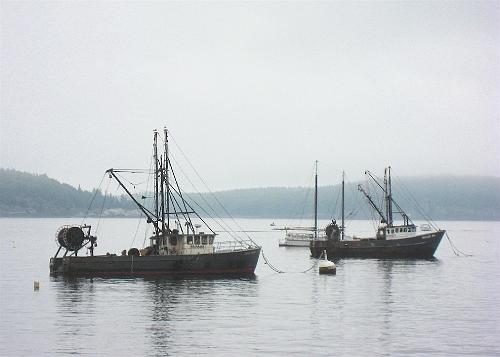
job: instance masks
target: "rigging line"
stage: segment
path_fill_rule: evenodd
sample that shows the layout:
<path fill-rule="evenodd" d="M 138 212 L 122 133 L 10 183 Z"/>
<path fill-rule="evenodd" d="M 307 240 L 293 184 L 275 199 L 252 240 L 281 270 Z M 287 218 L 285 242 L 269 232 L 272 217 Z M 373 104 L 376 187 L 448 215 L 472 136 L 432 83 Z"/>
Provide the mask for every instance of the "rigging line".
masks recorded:
<path fill-rule="evenodd" d="M 108 193 L 109 186 L 111 182 L 111 178 L 110 178 L 107 185 L 104 196 L 103 195 L 103 200 L 100 213 L 99 216 L 95 231 L 96 236 L 97 235 L 99 228 L 103 212 L 105 204 L 106 198 L 106 197 Z"/>
<path fill-rule="evenodd" d="M 306 189 L 304 198 L 303 196 L 303 201 L 296 202 L 296 204 L 293 208 L 291 217 L 288 223 L 288 226 L 292 226 L 296 220 L 303 220 L 306 203 L 312 190 L 312 188 L 314 181 L 315 166 L 314 164 L 310 172 L 306 181 L 305 186 L 298 188 L 301 189 Z M 298 215 L 300 211 L 300 217 Z"/>
<path fill-rule="evenodd" d="M 140 226 L 142 222 L 143 214 L 144 216 L 143 212 L 139 209 L 139 216 L 137 226 L 134 234 L 133 239 L 130 245 L 131 248 L 133 246 L 138 234 Z M 146 193 L 147 191 L 149 186 L 150 176 L 151 175 L 148 175 L 148 179 L 144 182 L 146 182 Z M 146 236 L 143 242 L 143 247 L 144 245 L 146 240 Z"/>
<path fill-rule="evenodd" d="M 309 201 L 312 191 L 312 188 L 309 186 L 306 191 L 306 194 L 302 203 L 301 208 L 302 209 L 300 213 L 299 220 L 299 221 L 303 221 L 305 216 L 306 203 Z"/>
<path fill-rule="evenodd" d="M 244 231 L 242 227 L 238 224 L 232 216 L 226 209 L 222 204 L 214 193 L 210 191 L 210 190 L 207 185 L 203 182 L 209 191 L 212 196 L 223 210 L 226 214 L 227 216 L 231 218 L 236 227 L 245 234 L 250 241 L 256 245 L 246 231 Z M 212 207 L 205 199 L 206 205 L 207 203 L 216 215 L 217 213 L 213 207 Z M 243 240 L 242 239 L 238 237 L 239 238 L 234 238 L 241 244 Z M 226 225 L 229 229 L 235 232 L 229 225 Z M 194 167 L 193 170 L 195 170 Z M 181 170 L 182 172 L 182 167 Z"/>
<path fill-rule="evenodd" d="M 142 182 L 136 183 L 134 183 L 126 178 L 125 176 L 118 174 L 115 175 L 118 176 L 122 179 L 122 180 L 131 185 L 136 189 L 135 186 L 138 186 L 143 184 L 144 183 L 149 181 L 149 178 Z M 115 172 L 114 169 L 113 172 Z M 143 173 L 145 172 L 140 172 Z M 120 172 L 119 170 L 118 172 Z M 137 192 L 136 193 L 137 195 Z"/>
<path fill-rule="evenodd" d="M 184 212 L 186 212 L 188 211 L 186 205 L 186 203 L 182 195 L 182 191 L 181 190 L 177 179 L 174 171 L 172 168 L 172 166 L 169 158 L 167 158 L 169 167 L 177 187 L 178 192 L 177 192 L 183 204 L 184 208 Z M 186 215 L 184 215 L 184 219 L 189 222 L 190 226 L 193 227 L 193 225 L 189 214 L 187 214 L 187 218 L 186 220 Z M 178 204 L 180 211 L 182 211 L 182 208 Z"/>
<path fill-rule="evenodd" d="M 214 216 L 213 216 L 204 208 L 200 205 L 199 205 L 197 201 L 192 198 L 189 194 L 185 193 L 186 196 L 194 203 L 213 221 L 222 228 L 232 232 L 231 237 L 236 240 L 238 241 L 242 241 L 242 239 L 237 235 L 235 230 L 221 219 L 217 218 L 218 214 L 213 207 L 205 198 L 202 194 L 198 192 L 198 194 L 202 199 L 207 206 L 211 209 Z"/>
<path fill-rule="evenodd" d="M 130 169 L 116 168 L 118 169 L 113 168 L 113 172 L 118 172 L 135 173 L 147 173 L 151 170 L 147 169 Z"/>
<path fill-rule="evenodd" d="M 125 180 L 135 188 L 135 186 L 139 186 L 149 182 L 149 178 L 141 182 L 134 183 L 128 180 Z"/>
<path fill-rule="evenodd" d="M 377 229 L 374 208 L 370 206 L 369 205 L 368 211 L 368 215 L 367 215 L 370 219 L 371 224 L 375 232 Z M 370 189 L 371 186 L 370 183 L 366 177 L 365 179 L 365 185 L 369 194 L 371 194 Z M 364 210 L 366 206 L 363 206 L 363 208 Z M 365 211 L 364 211 L 365 213 L 367 212 Z"/>
<path fill-rule="evenodd" d="M 234 230 L 222 221 L 221 222 L 225 224 L 221 224 L 216 218 L 211 216 L 209 212 L 207 212 L 205 208 L 200 205 L 197 201 L 191 198 L 189 194 L 185 193 L 183 194 L 186 196 L 191 200 L 193 204 L 194 204 L 202 211 L 220 227 L 223 229 L 229 229 L 230 232 L 235 232 Z M 186 203 L 190 209 L 192 209 L 200 220 L 213 232 L 211 233 L 215 233 L 201 216 L 198 214 L 196 212 L 189 203 L 189 202 L 186 201 Z M 229 235 L 239 243 L 242 244 L 245 242 L 240 238 L 238 237 L 231 233 Z M 171 185 L 170 185 L 172 189 L 176 192 L 176 188 Z"/>
<path fill-rule="evenodd" d="M 184 212 L 183 212 L 182 208 L 172 192 L 169 192 L 169 197 L 172 203 L 173 209 L 176 217 L 176 221 L 180 224 L 181 234 L 184 234 L 183 226 L 182 225 L 179 218 L 179 211 L 182 215 L 185 222 L 190 222 L 190 219 L 187 219 L 186 216 L 187 208 L 186 208 Z M 176 208 L 177 205 L 178 211 Z M 167 228 L 170 229 L 170 227 Z"/>
<path fill-rule="evenodd" d="M 172 158 L 183 174 L 188 181 L 199 196 L 207 206 L 207 207 L 211 209 L 214 215 L 219 215 L 218 214 L 211 204 L 205 199 L 204 195 L 202 195 L 186 173 L 184 171 L 179 163 L 172 156 Z M 208 212 L 203 208 L 188 194 L 184 193 L 194 203 L 210 218 L 220 226 L 226 226 L 225 230 L 226 229 L 230 230 L 234 232 L 232 228 L 224 222 L 222 225 Z M 242 240 L 234 235 L 231 235 L 231 237 L 241 243 Z M 210 230 L 210 228 L 206 222 L 202 220 L 207 226 Z M 198 218 L 202 218 L 197 214 Z M 171 185 L 172 189 L 174 187 Z"/>
<path fill-rule="evenodd" d="M 153 161 L 153 157 L 152 155 L 150 159 L 149 172 L 147 176 L 146 186 L 144 194 L 146 194 L 148 191 L 152 174 L 151 172 L 152 168 Z M 140 213 L 138 223 L 134 237 L 133 241 L 131 245 L 133 245 L 134 242 L 137 236 L 139 229 L 140 226 L 142 222 L 143 212 L 139 209 Z M 148 227 L 146 227 L 146 229 L 145 236 L 143 241 L 142 246 L 145 246 L 145 244 L 147 236 Z M 143 206 L 147 205 L 146 204 L 145 199 L 144 200 Z"/>
<path fill-rule="evenodd" d="M 149 230 L 150 226 L 148 225 L 147 224 L 144 234 L 144 238 L 142 246 L 145 246 L 146 240 L 149 234 Z"/>
<path fill-rule="evenodd" d="M 473 255 L 471 254 L 467 254 L 459 250 L 454 244 L 449 236 L 447 231 L 445 231 L 445 234 L 452 248 L 452 249 L 456 256 L 459 256 L 458 252 L 459 253 L 463 256 L 468 257 L 472 257 Z"/>
<path fill-rule="evenodd" d="M 85 214 L 82 220 L 81 225 L 83 225 L 88 216 L 89 213 L 93 203 L 97 195 L 100 190 L 101 186 L 106 175 L 106 173 L 104 173 L 100 181 L 99 185 L 97 189 L 95 189 L 94 194 L 89 205 Z"/>
<path fill-rule="evenodd" d="M 209 212 L 196 201 L 191 198 L 189 194 L 185 193 L 185 194 L 192 202 L 195 205 L 204 213 L 218 226 L 225 232 L 229 234 L 236 241 L 241 244 L 244 244 L 244 240 L 235 235 L 236 231 L 235 231 L 221 220 L 220 221 L 214 217 L 211 216 Z M 198 218 L 210 229 L 211 229 L 207 223 L 198 215 Z M 213 231 L 211 232 L 215 233 L 217 232 Z M 187 204 L 191 207 L 189 203 Z"/>
<path fill-rule="evenodd" d="M 216 195 L 212 192 L 206 183 L 203 179 L 199 174 L 185 154 L 171 134 L 172 139 L 174 143 L 186 160 L 189 165 L 193 170 L 197 176 L 198 178 L 203 184 L 208 191 L 213 197 L 223 210 L 232 220 L 235 225 L 241 230 L 243 230 L 228 211 L 225 208 L 222 204 L 218 199 Z M 246 232 L 245 233 L 245 234 L 250 241 L 254 244 L 257 245 Z M 181 170 L 182 172 L 182 167 Z"/>
<path fill-rule="evenodd" d="M 219 214 L 216 211 L 204 197 L 200 192 L 196 186 L 189 177 L 183 169 L 182 167 L 177 160 L 173 157 L 172 158 L 177 167 L 179 167 L 179 168 L 181 172 L 191 185 L 195 191 L 209 208 L 210 208 L 215 215 Z M 184 194 L 192 200 L 190 201 L 197 203 L 190 195 L 185 192 Z M 206 214 L 211 218 L 213 217 L 205 211 Z"/>
<path fill-rule="evenodd" d="M 154 147 L 152 147 L 151 150 L 150 162 L 148 176 L 148 188 L 145 193 L 147 200 L 145 201 L 143 206 L 147 209 L 148 212 L 154 212 L 155 206 L 154 208 L 155 203 L 153 199 L 153 192 L 148 192 L 151 179 L 156 175 L 154 168 L 155 161 L 154 160 Z M 146 204 L 148 204 L 148 208 L 146 208 Z"/>
<path fill-rule="evenodd" d="M 143 214 L 141 211 L 140 214 L 137 226 L 134 234 L 133 239 L 130 245 L 130 247 L 132 247 L 136 239 L 142 219 Z"/>
<path fill-rule="evenodd" d="M 215 218 L 211 216 L 209 212 L 208 213 L 204 207 L 203 207 L 187 193 L 184 193 L 185 196 L 192 201 L 193 204 L 195 205 L 202 211 L 211 219 L 222 228 L 224 228 Z M 215 233 L 210 227 L 204 219 L 198 214 L 196 212 L 193 208 L 190 203 L 186 201 L 186 203 L 190 209 L 194 211 L 196 215 L 206 226 L 206 227 L 212 231 L 212 233 Z M 171 185 L 169 186 L 177 193 L 175 188 Z M 237 238 L 233 236 L 233 238 L 235 238 L 236 239 Z"/>
<path fill-rule="evenodd" d="M 423 218 L 427 220 L 427 222 L 431 224 L 432 228 L 436 229 L 434 230 L 438 230 L 440 229 L 436 222 L 435 222 L 426 214 L 424 210 L 421 206 L 408 188 L 403 183 L 399 176 L 395 175 L 399 186 L 403 189 L 410 199 L 414 203 L 416 207 L 418 212 L 423 216 Z"/>
<path fill-rule="evenodd" d="M 341 187 L 339 187 L 335 201 L 335 203 L 333 207 L 333 210 L 331 210 L 330 215 L 331 216 L 336 215 L 336 217 L 339 217 L 341 215 L 337 215 L 338 202 L 341 195 Z"/>

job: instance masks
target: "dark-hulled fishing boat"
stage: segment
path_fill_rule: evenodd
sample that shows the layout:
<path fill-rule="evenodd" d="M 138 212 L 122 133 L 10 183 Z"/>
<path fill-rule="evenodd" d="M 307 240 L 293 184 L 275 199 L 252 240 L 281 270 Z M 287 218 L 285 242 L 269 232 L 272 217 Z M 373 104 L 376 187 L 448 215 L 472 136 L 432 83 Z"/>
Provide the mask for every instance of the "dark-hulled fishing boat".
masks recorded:
<path fill-rule="evenodd" d="M 139 202 L 119 178 L 119 173 L 127 170 L 112 169 L 106 170 L 110 177 L 115 179 L 144 215 L 149 223 L 153 225 L 154 233 L 149 240 L 149 245 L 142 249 L 132 248 L 119 254 L 94 255 L 97 237 L 91 235 L 91 226 L 87 225 L 61 227 L 56 234 L 56 241 L 59 247 L 54 257 L 50 259 L 50 275 L 105 276 L 186 275 L 242 275 L 253 274 L 259 259 L 261 248 L 249 237 L 245 240 L 234 237 L 235 241 L 214 243 L 216 234 L 194 210 L 192 206 L 184 197 L 179 186 L 168 155 L 168 134 L 165 128 L 164 155 L 158 157 L 157 130 L 154 131 L 153 157 L 154 161 L 154 202 L 152 211 Z M 208 233 L 199 230 L 200 224 L 194 224 L 190 215 L 195 215 L 209 231 Z M 79 257 L 78 253 L 86 247 L 88 255 Z M 62 256 L 57 256 L 63 252 Z"/>
<path fill-rule="evenodd" d="M 384 193 L 385 205 L 385 212 L 377 206 L 372 198 L 360 184 L 358 188 L 364 195 L 371 206 L 381 218 L 375 237 L 345 239 L 344 230 L 344 197 L 342 193 L 342 224 L 340 228 L 334 220 L 325 229 L 327 238 L 311 240 L 310 245 L 311 256 L 319 258 L 325 249 L 329 257 L 334 258 L 408 258 L 427 259 L 432 258 L 445 232 L 444 230 L 435 229 L 434 231 L 417 231 L 417 227 L 413 224 L 408 216 L 395 201 L 392 196 L 390 166 L 385 170 L 384 181 L 383 185 L 367 171 L 369 175 Z M 403 224 L 395 225 L 393 219 L 393 203 L 397 208 L 403 218 Z M 344 181 L 341 186 L 344 187 Z"/>

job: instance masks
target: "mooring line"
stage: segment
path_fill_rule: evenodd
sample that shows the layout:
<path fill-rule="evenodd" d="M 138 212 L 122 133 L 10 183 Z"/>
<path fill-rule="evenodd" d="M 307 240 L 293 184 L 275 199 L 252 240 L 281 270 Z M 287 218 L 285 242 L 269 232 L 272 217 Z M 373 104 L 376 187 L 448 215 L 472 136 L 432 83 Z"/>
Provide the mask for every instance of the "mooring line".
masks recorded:
<path fill-rule="evenodd" d="M 266 257 L 263 250 L 261 250 L 262 255 L 265 262 L 269 267 L 272 270 L 280 274 L 287 273 L 306 273 L 308 272 L 317 266 L 324 253 L 322 253 L 320 257 L 315 261 L 311 267 L 303 271 L 298 271 L 292 272 L 294 271 L 289 271 L 289 272 L 281 270 L 275 267 Z"/>
<path fill-rule="evenodd" d="M 469 257 L 473 256 L 472 254 L 468 254 L 464 253 L 457 248 L 453 243 L 450 237 L 449 236 L 447 231 L 446 230 L 445 234 L 449 242 L 452 249 L 452 250 L 456 256 L 460 256 L 460 253 L 462 256 Z"/>

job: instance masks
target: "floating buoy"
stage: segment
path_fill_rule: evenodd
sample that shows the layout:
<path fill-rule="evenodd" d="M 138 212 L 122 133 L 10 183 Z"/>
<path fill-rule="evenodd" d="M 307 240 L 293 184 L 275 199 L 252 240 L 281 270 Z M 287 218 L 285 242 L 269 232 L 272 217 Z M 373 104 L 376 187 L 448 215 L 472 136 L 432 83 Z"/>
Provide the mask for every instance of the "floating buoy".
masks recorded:
<path fill-rule="evenodd" d="M 320 261 L 319 266 L 319 274 L 326 274 L 335 275 L 336 273 L 336 265 L 332 262 L 328 260 L 326 250 L 324 250 L 323 253 L 323 260 Z"/>
<path fill-rule="evenodd" d="M 40 290 L 39 289 L 40 285 L 39 281 L 34 281 L 34 291 Z"/>

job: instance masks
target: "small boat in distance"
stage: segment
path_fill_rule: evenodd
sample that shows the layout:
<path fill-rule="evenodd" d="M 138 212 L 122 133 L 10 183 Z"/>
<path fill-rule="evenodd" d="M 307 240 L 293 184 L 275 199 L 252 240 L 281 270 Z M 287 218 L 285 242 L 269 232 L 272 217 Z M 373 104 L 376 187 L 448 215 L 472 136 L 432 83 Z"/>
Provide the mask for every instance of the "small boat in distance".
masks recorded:
<path fill-rule="evenodd" d="M 353 237 L 349 240 L 345 240 L 343 229 L 333 222 L 326 227 L 326 239 L 313 239 L 310 244 L 310 251 L 312 256 L 318 258 L 325 249 L 330 258 L 344 258 L 348 257 L 367 258 L 432 258 L 445 232 L 444 230 L 425 231 L 419 232 L 408 216 L 397 203 L 392 196 L 391 179 L 391 168 L 387 167 L 385 171 L 383 185 L 369 171 L 365 172 L 384 193 L 385 210 L 379 208 L 371 197 L 360 184 L 357 189 L 362 192 L 371 206 L 377 213 L 381 219 L 374 237 L 364 238 Z M 404 219 L 402 224 L 395 224 L 393 217 L 393 204 Z"/>
<path fill-rule="evenodd" d="M 318 238 L 318 232 L 322 232 L 324 230 L 318 230 L 317 221 L 317 208 L 318 186 L 318 182 L 317 165 L 318 161 L 315 161 L 315 182 L 314 205 L 314 227 L 290 227 L 278 228 L 277 230 L 285 230 L 285 238 L 279 242 L 279 247 L 309 247 L 311 240 Z"/>
<path fill-rule="evenodd" d="M 262 248 L 249 238 L 245 240 L 235 238 L 233 242 L 215 242 L 216 234 L 202 217 L 197 214 L 190 203 L 185 199 L 173 170 L 168 153 L 168 133 L 165 128 L 164 156 L 158 156 L 157 131 L 154 131 L 153 154 L 154 171 L 152 172 L 154 185 L 154 200 L 152 209 L 140 203 L 124 184 L 120 174 L 131 170 L 110 169 L 106 171 L 116 181 L 145 216 L 148 223 L 153 225 L 154 234 L 149 238 L 149 245 L 142 249 L 132 248 L 119 254 L 94 255 L 97 237 L 91 235 L 91 225 L 71 226 L 63 226 L 56 232 L 56 241 L 59 247 L 54 257 L 50 259 L 50 275 L 103 276 L 187 275 L 230 275 L 253 274 Z M 208 232 L 199 230 L 201 224 L 194 224 L 191 215 L 195 215 L 197 219 L 203 223 Z M 89 256 L 77 256 L 83 248 L 88 248 Z M 58 256 L 61 251 L 65 251 L 62 256 Z"/>

